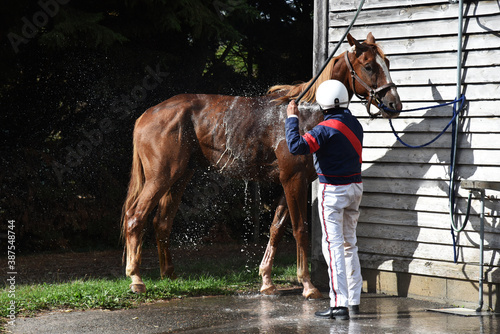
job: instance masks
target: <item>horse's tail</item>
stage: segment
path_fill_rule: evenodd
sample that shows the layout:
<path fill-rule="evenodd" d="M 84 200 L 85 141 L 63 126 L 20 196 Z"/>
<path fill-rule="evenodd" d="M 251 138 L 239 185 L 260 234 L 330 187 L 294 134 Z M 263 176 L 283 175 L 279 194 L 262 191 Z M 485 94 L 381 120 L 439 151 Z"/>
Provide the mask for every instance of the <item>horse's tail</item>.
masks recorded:
<path fill-rule="evenodd" d="M 131 176 L 130 180 L 126 199 L 124 204 L 122 208 L 121 223 L 121 240 L 124 241 L 125 247 L 126 250 L 126 226 L 127 214 L 128 210 L 132 207 L 139 196 L 144 186 L 145 180 L 143 168 L 142 163 L 137 149 L 137 145 L 134 135 L 133 152 L 133 159 L 131 171 Z"/>

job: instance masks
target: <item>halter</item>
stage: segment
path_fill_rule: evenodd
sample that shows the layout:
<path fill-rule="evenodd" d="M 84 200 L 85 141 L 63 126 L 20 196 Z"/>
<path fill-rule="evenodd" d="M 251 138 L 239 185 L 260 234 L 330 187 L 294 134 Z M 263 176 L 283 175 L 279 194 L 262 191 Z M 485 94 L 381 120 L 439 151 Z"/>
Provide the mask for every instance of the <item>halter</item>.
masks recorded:
<path fill-rule="evenodd" d="M 367 112 L 371 118 L 374 118 L 382 113 L 379 107 L 379 112 L 373 114 L 370 112 L 370 108 L 372 101 L 376 101 L 378 105 L 382 104 L 379 94 L 382 91 L 392 87 L 397 86 L 392 82 L 391 82 L 375 89 L 367 85 L 357 74 L 354 70 L 348 56 L 348 52 L 345 52 L 345 61 L 350 72 L 352 80 L 352 85 L 354 94 L 361 100 L 366 100 L 366 106 Z M 357 93 L 355 87 L 355 83 L 356 81 L 364 87 L 369 93 L 369 99 L 362 96 Z"/>

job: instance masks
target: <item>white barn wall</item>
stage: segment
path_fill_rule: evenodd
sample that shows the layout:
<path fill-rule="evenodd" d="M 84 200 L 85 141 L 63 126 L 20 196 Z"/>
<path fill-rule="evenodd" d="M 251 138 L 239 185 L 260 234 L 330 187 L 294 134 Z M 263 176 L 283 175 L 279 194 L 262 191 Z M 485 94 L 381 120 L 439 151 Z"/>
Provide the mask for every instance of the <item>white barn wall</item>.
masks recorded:
<path fill-rule="evenodd" d="M 451 128 L 436 142 L 425 148 L 413 149 L 405 147 L 397 142 L 386 119 L 369 120 L 365 108 L 354 100 L 350 107 L 363 124 L 365 132 L 363 160 L 364 195 L 358 229 L 358 243 L 362 267 L 366 270 L 389 271 L 407 275 L 421 275 L 469 282 L 471 293 L 476 295 L 479 270 L 479 194 L 474 194 L 469 225 L 459 238 L 460 250 L 459 264 L 454 264 L 448 198 Z M 391 76 L 396 84 L 405 109 L 434 105 L 453 100 L 456 96 L 457 62 L 458 5 L 447 1 L 425 0 L 367 0 L 350 34 L 361 41 L 371 31 L 391 62 Z M 462 89 L 470 105 L 461 117 L 456 174 L 459 179 L 500 181 L 500 9 L 497 1 L 464 2 L 464 21 Z M 436 136 L 449 123 L 453 108 L 447 107 L 404 113 L 392 123 L 403 140 L 413 145 L 423 144 Z M 500 192 L 486 190 L 485 249 L 485 269 L 487 282 L 500 284 Z M 351 21 L 360 2 L 352 0 L 338 1 L 330 0 L 328 6 L 328 48 L 330 53 Z M 458 221 L 462 220 L 466 209 L 467 190 L 458 189 Z M 336 54 L 347 50 L 346 42 Z M 398 293 L 405 294 L 398 285 Z"/>

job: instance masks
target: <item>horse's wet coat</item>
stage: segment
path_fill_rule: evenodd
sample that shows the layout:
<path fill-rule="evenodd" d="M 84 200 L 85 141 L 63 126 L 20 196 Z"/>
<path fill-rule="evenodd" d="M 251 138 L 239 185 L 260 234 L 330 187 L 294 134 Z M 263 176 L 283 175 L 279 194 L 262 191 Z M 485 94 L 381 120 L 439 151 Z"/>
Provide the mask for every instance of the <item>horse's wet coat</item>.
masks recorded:
<path fill-rule="evenodd" d="M 263 280 L 261 292 L 273 294 L 276 290 L 271 280 L 271 270 L 276 247 L 283 234 L 285 223 L 290 220 L 297 245 L 297 274 L 299 282 L 304 284 L 304 297 L 318 298 L 322 296 L 310 281 L 307 260 L 308 239 L 307 232 L 307 187 L 316 177 L 311 156 L 292 156 L 286 146 L 284 123 L 286 116 L 286 105 L 282 103 L 291 99 L 308 83 L 292 86 L 284 86 L 265 96 L 257 97 L 240 97 L 216 95 L 190 94 L 177 95 L 149 109 L 137 120 L 134 131 L 134 152 L 129 190 L 123 210 L 122 228 L 126 243 L 127 275 L 132 278 L 131 289 L 136 292 L 145 292 L 145 286 L 140 276 L 140 266 L 142 237 L 147 217 L 154 207 L 159 206 L 153 221 L 156 233 L 161 276 L 174 277 L 173 268 L 169 247 L 172 224 L 186 186 L 191 178 L 203 167 L 210 167 L 230 177 L 259 181 L 281 183 L 284 193 L 279 202 L 271 228 L 269 242 L 259 270 Z M 377 57 L 382 57 L 373 37 L 369 34 L 366 45 L 359 43 L 349 36 L 349 42 L 356 45 L 355 52 L 349 54 L 350 60 L 359 75 L 371 88 L 391 80 L 383 75 L 389 72 L 378 62 L 381 68 L 367 76 L 364 69 L 368 63 L 377 66 Z M 331 61 L 330 67 L 316 85 L 327 79 L 333 78 L 343 81 L 352 97 L 354 87 L 350 85 L 350 74 L 341 56 Z M 305 133 L 323 120 L 323 115 L 315 104 L 300 104 L 300 130 Z M 394 87 L 383 94 L 382 101 L 387 105 L 394 105 L 396 110 L 401 110 L 401 103 Z M 355 92 L 366 97 L 370 93 L 362 89 Z"/>

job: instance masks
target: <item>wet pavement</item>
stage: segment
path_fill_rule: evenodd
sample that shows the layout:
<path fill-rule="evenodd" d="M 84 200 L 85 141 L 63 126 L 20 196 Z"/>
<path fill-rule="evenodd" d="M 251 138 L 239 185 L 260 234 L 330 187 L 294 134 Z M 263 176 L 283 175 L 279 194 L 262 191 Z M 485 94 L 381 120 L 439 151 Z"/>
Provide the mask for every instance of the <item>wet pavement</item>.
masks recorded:
<path fill-rule="evenodd" d="M 17 318 L 15 326 L 6 328 L 14 333 L 52 333 L 139 333 L 143 334 L 156 333 L 296 333 L 302 334 L 317 333 L 407 333 L 450 333 L 454 334 L 469 333 L 500 333 L 500 317 L 496 315 L 472 316 L 462 316 L 429 311 L 429 309 L 446 308 L 446 305 L 413 299 L 363 293 L 359 315 L 351 315 L 351 319 L 346 321 L 315 318 L 314 312 L 328 307 L 328 300 L 305 300 L 296 289 L 278 296 L 263 296 L 257 295 L 190 298 L 144 305 L 134 309 L 113 311 L 100 310 L 47 313 L 33 318 Z"/>

